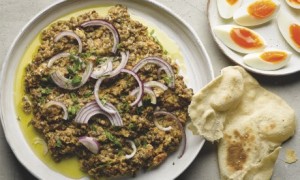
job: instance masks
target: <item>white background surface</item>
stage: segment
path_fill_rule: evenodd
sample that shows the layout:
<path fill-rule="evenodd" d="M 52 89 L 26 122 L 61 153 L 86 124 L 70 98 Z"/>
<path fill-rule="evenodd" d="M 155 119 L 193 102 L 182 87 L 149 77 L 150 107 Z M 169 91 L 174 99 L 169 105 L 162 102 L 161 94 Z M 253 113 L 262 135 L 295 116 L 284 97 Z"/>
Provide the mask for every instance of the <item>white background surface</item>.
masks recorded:
<path fill-rule="evenodd" d="M 214 42 L 210 33 L 208 22 L 206 15 L 206 5 L 208 0 L 159 0 L 157 1 L 165 5 L 184 19 L 193 27 L 204 44 L 210 56 L 216 75 L 219 75 L 221 68 L 234 64 L 223 55 Z M 55 2 L 55 0 L 0 0 L 0 63 L 4 60 L 5 55 L 10 45 L 23 26 L 35 15 L 40 11 L 49 5 Z M 284 99 L 295 109 L 298 121 L 300 114 L 298 109 L 300 108 L 300 77 L 300 73 L 282 77 L 266 77 L 255 75 L 254 76 L 264 87 L 280 96 Z M 191 180 L 203 179 L 204 180 L 210 180 L 219 179 L 218 173 L 216 150 L 215 145 L 207 142 L 198 156 L 192 164 L 178 179 Z M 14 156 L 6 142 L 3 132 L 2 127 L 0 127 L 0 179 L 4 180 L 35 179 L 29 174 L 26 169 L 21 166 Z M 300 161 L 290 165 L 284 163 L 284 152 L 286 148 L 291 148 L 297 151 L 297 154 L 300 158 L 300 139 L 297 131 L 294 138 L 285 143 L 276 164 L 274 174 L 272 179 L 279 179 L 283 180 L 288 179 L 297 179 L 300 174 L 299 167 Z M 1 86 L 5 86 L 3 83 Z"/>

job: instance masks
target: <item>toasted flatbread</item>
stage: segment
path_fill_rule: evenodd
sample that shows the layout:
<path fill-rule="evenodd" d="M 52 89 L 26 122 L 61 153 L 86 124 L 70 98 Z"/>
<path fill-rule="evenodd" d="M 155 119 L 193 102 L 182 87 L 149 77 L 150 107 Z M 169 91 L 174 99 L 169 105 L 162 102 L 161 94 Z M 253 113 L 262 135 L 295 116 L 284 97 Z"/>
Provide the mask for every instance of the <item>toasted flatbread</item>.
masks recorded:
<path fill-rule="evenodd" d="M 281 143 L 288 139 L 294 134 L 295 128 L 295 112 L 286 102 L 276 95 L 262 88 L 256 80 L 252 77 L 242 68 L 238 66 L 228 67 L 223 69 L 220 76 L 215 79 L 196 94 L 195 94 L 189 107 L 189 114 L 192 120 L 191 129 L 194 133 L 204 136 L 208 141 L 218 141 L 218 160 L 222 179 L 270 179 L 279 151 Z"/>

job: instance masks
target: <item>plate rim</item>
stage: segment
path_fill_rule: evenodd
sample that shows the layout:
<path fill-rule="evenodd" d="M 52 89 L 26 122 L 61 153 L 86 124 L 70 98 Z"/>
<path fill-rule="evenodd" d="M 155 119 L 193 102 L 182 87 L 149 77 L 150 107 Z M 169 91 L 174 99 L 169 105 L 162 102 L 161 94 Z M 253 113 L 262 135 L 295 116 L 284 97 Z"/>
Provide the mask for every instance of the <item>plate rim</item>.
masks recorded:
<path fill-rule="evenodd" d="M 12 53 L 18 42 L 22 37 L 27 30 L 42 16 L 50 12 L 58 6 L 63 3 L 69 0 L 59 0 L 45 7 L 41 10 L 28 21 L 19 31 L 9 47 L 1 67 L 0 68 L 0 82 L 3 83 L 5 79 L 5 75 L 7 74 L 6 66 L 7 68 L 9 65 L 9 60 L 11 57 Z M 195 39 L 196 43 L 200 48 L 200 50 L 203 56 L 204 61 L 206 62 L 206 66 L 208 67 L 210 74 L 206 74 L 211 81 L 215 76 L 215 73 L 212 64 L 211 60 L 201 40 L 194 29 L 185 21 L 178 15 L 172 11 L 172 10 L 161 3 L 154 0 L 142 0 L 151 4 L 157 8 L 159 8 L 163 11 L 170 15 L 174 18 L 179 22 L 184 25 L 186 29 L 190 32 Z M 22 159 L 16 150 L 14 149 L 15 147 L 12 142 L 8 141 L 8 133 L 5 127 L 2 103 L 0 105 L 0 114 L 1 124 L 3 128 L 5 139 L 13 153 L 16 158 L 21 165 L 36 178 L 41 178 L 35 172 L 32 168 L 27 167 L 25 162 Z M 181 175 L 192 163 L 196 159 L 192 159 L 194 160 L 188 163 L 188 164 L 175 178 Z M 196 157 L 199 153 L 205 142 L 204 138 L 199 146 L 199 150 L 195 156 Z M 4 90 L 2 89 L 0 92 L 0 100 L 3 96 Z"/>

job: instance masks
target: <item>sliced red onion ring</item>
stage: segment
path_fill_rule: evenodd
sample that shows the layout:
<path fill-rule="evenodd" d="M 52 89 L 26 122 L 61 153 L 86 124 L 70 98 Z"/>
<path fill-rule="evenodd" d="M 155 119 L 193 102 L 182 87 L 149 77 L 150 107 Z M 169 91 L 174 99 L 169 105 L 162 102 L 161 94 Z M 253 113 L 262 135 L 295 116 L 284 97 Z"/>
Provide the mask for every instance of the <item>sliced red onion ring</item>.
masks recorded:
<path fill-rule="evenodd" d="M 113 70 L 110 74 L 110 77 L 113 77 L 119 74 L 121 69 L 125 68 L 126 65 L 128 61 L 129 57 L 129 53 L 127 50 L 126 53 L 122 52 L 120 53 L 121 55 L 121 61 L 118 67 Z"/>
<path fill-rule="evenodd" d="M 48 60 L 47 68 L 48 66 L 48 68 L 52 67 L 53 63 L 57 60 L 64 57 L 69 57 L 70 55 L 70 53 L 66 53 L 65 52 L 57 54 Z M 74 56 L 77 58 L 81 61 L 81 60 L 78 56 Z"/>
<path fill-rule="evenodd" d="M 144 83 L 145 88 L 146 87 L 151 87 L 149 88 L 156 87 L 160 88 L 165 91 L 166 89 L 167 91 L 168 87 L 162 83 L 161 83 L 157 81 L 151 81 Z"/>
<path fill-rule="evenodd" d="M 74 121 L 78 123 L 82 123 L 87 124 L 91 117 L 92 117 L 97 114 L 102 114 L 106 116 L 109 120 L 113 126 L 122 126 L 123 124 L 122 120 L 121 118 L 117 118 L 110 114 L 100 109 L 100 108 L 96 101 L 93 101 L 88 103 L 83 107 L 82 107 L 75 117 Z"/>
<path fill-rule="evenodd" d="M 178 157 L 180 159 L 184 154 L 186 147 L 186 134 L 184 128 L 181 123 L 179 119 L 174 115 L 171 113 L 164 111 L 156 111 L 155 113 L 154 111 L 154 116 L 158 116 L 163 115 L 168 116 L 175 120 L 180 129 L 182 133 L 182 140 L 183 148 L 182 148 Z"/>
<path fill-rule="evenodd" d="M 101 76 L 110 75 L 111 72 L 113 68 L 113 66 L 112 62 L 113 58 L 109 58 L 106 62 L 102 64 L 100 68 L 97 69 L 97 66 L 95 69 L 92 73 L 91 76 L 92 78 L 97 79 L 101 77 Z"/>
<path fill-rule="evenodd" d="M 57 101 L 48 101 L 50 102 L 46 103 L 44 107 L 47 108 L 49 108 L 51 106 L 57 106 L 62 108 L 64 112 L 63 119 L 66 120 L 68 119 L 68 112 L 65 104 L 62 103 Z"/>
<path fill-rule="evenodd" d="M 86 67 L 85 71 L 82 76 L 82 79 L 79 85 L 75 86 L 73 85 L 71 80 L 64 77 L 59 71 L 55 71 L 55 72 L 51 74 L 51 77 L 54 83 L 60 87 L 64 89 L 71 90 L 77 89 L 84 85 L 88 80 L 93 69 L 93 65 L 92 62 L 88 62 L 87 66 Z"/>
<path fill-rule="evenodd" d="M 100 108 L 108 113 L 113 114 L 117 113 L 118 112 L 114 110 L 109 107 L 104 105 L 99 98 L 99 88 L 101 84 L 105 78 L 106 77 L 100 77 L 102 78 L 98 79 L 94 87 L 94 93 L 95 99 Z"/>
<path fill-rule="evenodd" d="M 123 122 L 121 117 L 116 107 L 112 105 L 112 104 L 108 102 L 108 104 L 107 102 L 104 106 L 111 109 L 115 111 L 117 113 L 111 114 L 111 115 L 113 119 L 114 123 L 115 121 L 115 126 L 123 126 Z"/>
<path fill-rule="evenodd" d="M 64 31 L 60 33 L 55 37 L 54 42 L 55 42 L 59 41 L 62 37 L 68 36 L 72 37 L 76 39 L 78 43 L 78 52 L 81 53 L 82 51 L 82 42 L 80 38 L 77 34 L 72 31 Z"/>
<path fill-rule="evenodd" d="M 121 69 L 120 72 L 122 72 L 127 73 L 131 75 L 135 78 L 138 83 L 139 87 L 139 92 L 138 92 L 136 100 L 129 105 L 134 106 L 136 105 L 141 101 L 144 91 L 144 86 L 142 82 L 138 76 L 137 74 L 130 70 L 125 69 Z"/>
<path fill-rule="evenodd" d="M 48 147 L 46 142 L 42 139 L 38 137 L 35 137 L 33 140 L 33 144 L 36 145 L 37 144 L 41 144 L 43 147 L 43 153 L 45 156 L 48 152 Z"/>
<path fill-rule="evenodd" d="M 133 67 L 132 71 L 134 71 L 136 73 L 144 66 L 149 63 L 155 64 L 161 67 L 167 74 L 170 79 L 169 83 L 168 81 L 168 86 L 172 88 L 176 87 L 175 86 L 175 76 L 171 66 L 165 61 L 162 59 L 158 57 L 149 57 L 145 58 L 140 61 Z"/>
<path fill-rule="evenodd" d="M 111 32 L 113 36 L 114 42 L 114 44 L 112 48 L 111 52 L 115 54 L 117 51 L 117 47 L 120 41 L 119 33 L 118 32 L 116 28 L 110 23 L 104 20 L 90 20 L 92 21 L 88 21 L 81 24 L 81 27 L 98 26 L 103 26 L 109 29 Z"/>
<path fill-rule="evenodd" d="M 157 121 L 155 118 L 154 122 L 155 126 L 159 129 L 163 131 L 169 131 L 173 128 L 171 126 L 165 127 L 161 126 Z"/>
<path fill-rule="evenodd" d="M 165 70 L 161 67 L 162 68 L 159 68 L 157 72 L 158 78 L 162 78 L 161 77 L 162 70 L 163 71 Z"/>
<path fill-rule="evenodd" d="M 100 146 L 98 142 L 92 137 L 82 136 L 84 137 L 80 137 L 78 141 L 82 144 L 89 150 L 93 153 L 96 154 L 99 152 L 99 148 Z"/>
<path fill-rule="evenodd" d="M 130 140 L 126 140 L 126 142 L 130 144 L 132 149 L 133 150 L 131 154 L 127 155 L 125 155 L 125 159 L 129 159 L 133 158 L 137 151 L 137 150 L 136 146 L 134 142 Z"/>
<path fill-rule="evenodd" d="M 155 94 L 153 90 L 152 89 L 148 87 L 144 87 L 144 93 L 148 94 L 149 95 L 151 99 L 151 103 L 154 104 L 158 103 L 157 102 L 157 99 Z M 139 92 L 140 88 L 138 87 L 136 88 L 132 91 L 130 93 L 131 96 L 136 96 Z M 138 107 L 141 107 L 143 105 L 142 100 L 138 103 Z"/>

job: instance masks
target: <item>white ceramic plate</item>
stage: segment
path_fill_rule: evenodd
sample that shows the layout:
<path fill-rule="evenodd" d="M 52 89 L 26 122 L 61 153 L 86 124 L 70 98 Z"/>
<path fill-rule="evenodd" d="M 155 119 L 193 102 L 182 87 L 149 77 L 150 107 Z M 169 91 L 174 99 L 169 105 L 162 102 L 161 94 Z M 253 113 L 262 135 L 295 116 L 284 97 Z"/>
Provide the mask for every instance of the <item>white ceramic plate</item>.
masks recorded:
<path fill-rule="evenodd" d="M 35 176 L 40 179 L 69 179 L 64 176 L 52 170 L 35 155 L 27 143 L 22 133 L 17 120 L 16 109 L 14 103 L 14 82 L 17 68 L 21 58 L 27 47 L 34 38 L 42 29 L 55 20 L 65 15 L 75 11 L 80 10 L 86 7 L 96 6 L 113 5 L 118 3 L 126 5 L 132 15 L 142 18 L 156 25 L 178 44 L 184 57 L 187 68 L 187 72 L 188 86 L 196 92 L 213 78 L 213 71 L 207 54 L 201 42 L 194 31 L 184 22 L 178 16 L 174 14 L 168 9 L 153 1 L 141 0 L 73 0 L 72 1 L 64 0 L 53 5 L 45 9 L 36 16 L 23 28 L 11 47 L 4 62 L 1 75 L 1 79 L 2 85 L 0 90 L 1 120 L 7 141 L 19 161 Z M 204 139 L 198 136 L 194 136 L 187 130 L 187 146 L 185 155 L 180 159 L 177 158 L 178 153 L 175 153 L 166 160 L 160 167 L 148 172 L 139 174 L 138 179 L 173 179 L 180 175 L 190 164 L 198 154 L 204 143 Z"/>
<path fill-rule="evenodd" d="M 300 71 L 300 54 L 291 48 L 281 35 L 277 25 L 276 18 L 265 24 L 259 26 L 251 27 L 249 28 L 257 32 L 264 37 L 267 43 L 267 48 L 275 48 L 287 50 L 293 53 L 292 57 L 288 65 L 282 69 L 271 71 L 265 71 L 252 68 L 243 63 L 242 58 L 244 55 L 236 52 L 230 49 L 226 46 L 213 34 L 214 39 L 220 48 L 224 53 L 226 55 L 232 60 L 236 63 L 242 66 L 246 69 L 253 72 L 260 74 L 271 76 L 275 76 L 286 75 L 294 73 Z M 208 17 L 210 24 L 210 28 L 220 25 L 231 24 L 235 24 L 232 19 L 228 20 L 222 19 L 219 15 L 217 7 L 217 0 L 208 0 Z M 280 11 L 284 11 L 286 13 L 290 13 L 299 20 L 300 16 L 300 10 L 295 10 L 289 7 L 284 0 L 279 1 L 281 4 Z M 247 3 L 254 0 L 244 0 L 242 5 Z"/>

